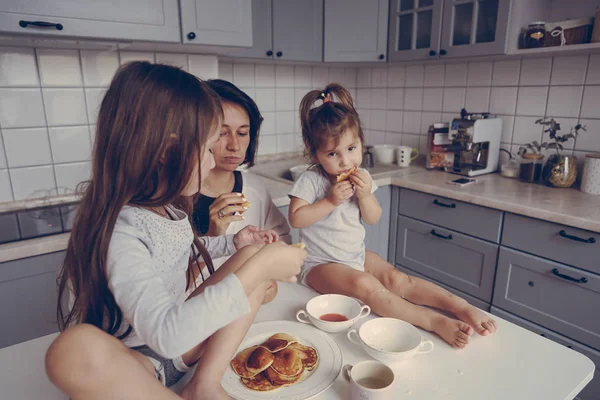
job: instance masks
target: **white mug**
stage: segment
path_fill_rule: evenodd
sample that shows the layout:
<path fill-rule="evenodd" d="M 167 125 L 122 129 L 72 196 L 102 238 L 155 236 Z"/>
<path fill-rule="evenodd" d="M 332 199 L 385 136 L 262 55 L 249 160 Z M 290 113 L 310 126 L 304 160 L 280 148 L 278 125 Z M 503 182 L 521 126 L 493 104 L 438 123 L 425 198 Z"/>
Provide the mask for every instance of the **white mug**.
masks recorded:
<path fill-rule="evenodd" d="M 419 154 L 417 149 L 414 149 L 408 146 L 398 146 L 396 152 L 397 150 L 397 164 L 401 167 L 408 167 L 413 160 L 417 158 L 418 154 Z M 415 153 L 414 156 L 411 154 Z"/>
<path fill-rule="evenodd" d="M 386 365 L 376 361 L 369 360 L 360 362 L 354 365 L 347 365 L 343 367 L 342 374 L 345 380 L 350 383 L 350 400 L 394 400 L 393 385 L 395 377 L 391 368 Z"/>

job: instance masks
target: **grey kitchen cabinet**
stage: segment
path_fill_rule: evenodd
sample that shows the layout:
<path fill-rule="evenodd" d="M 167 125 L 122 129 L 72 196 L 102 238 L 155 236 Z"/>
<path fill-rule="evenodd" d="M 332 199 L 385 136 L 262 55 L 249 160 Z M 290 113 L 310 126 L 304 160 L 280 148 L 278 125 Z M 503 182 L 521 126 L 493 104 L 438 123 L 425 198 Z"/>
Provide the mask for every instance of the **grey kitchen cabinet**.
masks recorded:
<path fill-rule="evenodd" d="M 448 285 L 489 303 L 491 301 L 498 245 L 442 228 L 438 226 L 398 215 L 397 229 L 395 264 L 409 269 Z"/>
<path fill-rule="evenodd" d="M 499 257 L 493 301 L 493 305 L 594 348 L 600 349 L 600 320 L 598 312 L 600 308 L 600 276 L 588 272 L 507 248 L 501 248 Z"/>
<path fill-rule="evenodd" d="M 492 305 L 491 313 L 532 332 L 540 335 L 583 354 L 591 359 L 596 366 L 594 377 L 590 383 L 578 394 L 576 399 L 583 400 L 596 400 L 600 399 L 600 351 L 588 347 L 559 334 L 516 316 Z"/>
<path fill-rule="evenodd" d="M 389 49 L 388 57 L 392 61 L 400 61 L 436 58 L 461 57 L 500 54 L 505 54 L 508 32 L 511 0 L 392 0 L 390 12 Z"/>
<path fill-rule="evenodd" d="M 20 238 L 18 222 L 17 216 L 13 214 L 6 214 L 4 215 L 0 215 L 0 244 L 4 243 L 18 240 Z"/>
<path fill-rule="evenodd" d="M 252 16 L 253 34 L 256 38 L 251 49 L 235 51 L 227 54 L 228 56 L 295 61 L 304 61 L 319 62 L 323 61 L 323 0 L 308 0 L 304 1 L 286 0 L 254 0 L 252 6 Z"/>
<path fill-rule="evenodd" d="M 181 36 L 178 0 L 139 0 L 116 3 L 112 0 L 63 0 L 59 2 L 43 0 L 2 0 L 0 4 L 0 31 L 13 34 L 40 35 L 62 37 L 74 37 L 98 39 L 152 41 L 180 43 Z M 32 24 L 32 22 L 41 22 L 44 24 Z"/>
<path fill-rule="evenodd" d="M 460 291 L 454 288 L 437 281 L 426 276 L 418 273 L 407 268 L 396 265 L 396 269 L 408 275 L 416 277 L 432 282 L 459 297 L 463 298 L 470 304 L 489 313 L 490 307 L 489 303 L 483 301 L 470 295 Z"/>
<path fill-rule="evenodd" d="M 502 227 L 503 212 L 451 199 L 406 189 L 400 189 L 400 199 L 398 210 L 400 214 L 480 238 L 496 243 L 500 242 L 500 235 Z"/>
<path fill-rule="evenodd" d="M 324 23 L 324 62 L 385 62 L 387 50 L 387 37 L 389 1 L 385 0 L 368 1 L 360 0 L 325 0 Z"/>
<path fill-rule="evenodd" d="M 505 219 L 502 241 L 502 245 L 524 251 L 542 257 L 557 261 L 600 274 L 600 234 L 593 232 L 548 222 L 513 214 L 507 213 Z"/>
<path fill-rule="evenodd" d="M 388 55 L 389 61 L 401 61 L 437 58 L 440 44 L 440 34 L 442 23 L 443 0 L 390 0 L 389 22 Z"/>
<path fill-rule="evenodd" d="M 294 228 L 290 228 L 290 232 L 292 240 L 292 243 L 297 243 L 299 240 L 299 230 Z M 280 206 L 282 207 L 278 207 L 278 209 L 285 217 L 289 225 L 289 217 L 288 219 L 289 211 L 289 206 Z"/>
<path fill-rule="evenodd" d="M 229 0 L 225 1 L 203 0 L 180 0 L 181 10 L 181 24 L 183 44 L 196 44 L 222 46 L 233 46 L 250 47 L 253 43 L 251 11 L 251 0 Z"/>
<path fill-rule="evenodd" d="M 62 251 L 33 257 L 0 263 L 0 303 L 4 305 L 0 309 L 0 324 L 2 328 L 0 335 L 0 348 L 37 338 L 58 331 L 56 312 L 58 297 L 57 277 L 60 272 L 66 251 Z"/>
<path fill-rule="evenodd" d="M 389 235 L 390 229 L 391 201 L 391 186 L 384 186 L 378 188 L 375 192 L 375 196 L 379 203 L 382 209 L 382 214 L 378 223 L 374 225 L 370 225 L 363 222 L 363 226 L 365 227 L 365 248 L 372 251 L 387 260 L 388 258 Z"/>

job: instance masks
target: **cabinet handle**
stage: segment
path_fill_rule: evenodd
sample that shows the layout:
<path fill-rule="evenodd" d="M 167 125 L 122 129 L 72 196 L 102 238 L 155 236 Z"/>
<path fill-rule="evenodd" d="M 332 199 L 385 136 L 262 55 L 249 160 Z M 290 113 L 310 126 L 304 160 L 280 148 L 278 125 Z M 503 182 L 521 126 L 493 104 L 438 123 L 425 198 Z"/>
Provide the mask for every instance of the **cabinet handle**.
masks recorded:
<path fill-rule="evenodd" d="M 447 51 L 445 49 L 441 49 L 439 54 L 442 56 L 446 55 L 447 53 Z"/>
<path fill-rule="evenodd" d="M 587 238 L 589 239 L 584 239 L 576 236 L 567 234 L 565 230 L 561 230 L 559 233 L 560 236 L 568 239 L 580 242 L 586 243 L 590 243 L 592 244 L 596 242 L 596 239 L 593 237 Z"/>
<path fill-rule="evenodd" d="M 431 56 L 435 56 L 437 54 L 435 50 L 430 50 L 429 55 Z"/>
<path fill-rule="evenodd" d="M 29 25 L 41 28 L 54 28 L 57 30 L 63 30 L 63 25 L 59 23 L 53 23 L 41 21 L 30 21 L 20 20 L 19 22 L 19 26 L 23 28 L 27 28 Z"/>
<path fill-rule="evenodd" d="M 584 277 L 577 279 L 565 274 L 561 274 L 556 267 L 552 270 L 552 274 L 563 279 L 574 282 L 579 283 L 587 283 L 588 279 Z"/>
<path fill-rule="evenodd" d="M 277 57 L 282 57 L 283 53 L 280 51 L 279 50 L 276 54 Z"/>
<path fill-rule="evenodd" d="M 448 240 L 452 240 L 453 238 L 454 237 L 450 234 L 446 236 L 438 233 L 437 233 L 434 228 L 430 233 L 435 236 L 442 239 Z"/>
<path fill-rule="evenodd" d="M 379 60 L 383 60 L 385 59 L 385 55 L 384 54 L 380 54 L 378 57 Z"/>
<path fill-rule="evenodd" d="M 268 50 L 266 53 L 267 56 L 270 57 L 273 55 L 273 51 L 272 50 Z"/>
<path fill-rule="evenodd" d="M 190 40 L 194 40 L 196 38 L 196 34 L 194 32 L 190 32 L 187 34 L 187 38 Z"/>
<path fill-rule="evenodd" d="M 441 207 L 450 208 L 456 208 L 456 204 L 455 203 L 449 204 L 443 203 L 436 199 L 433 201 L 433 205 L 434 204 Z"/>

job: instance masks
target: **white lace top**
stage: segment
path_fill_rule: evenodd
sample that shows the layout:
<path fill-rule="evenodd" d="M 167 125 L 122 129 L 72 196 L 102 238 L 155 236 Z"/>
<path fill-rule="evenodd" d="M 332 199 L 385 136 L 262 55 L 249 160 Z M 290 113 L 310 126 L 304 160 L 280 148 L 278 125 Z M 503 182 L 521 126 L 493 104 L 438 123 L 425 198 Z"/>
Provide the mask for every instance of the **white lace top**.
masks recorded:
<path fill-rule="evenodd" d="M 174 358 L 185 353 L 217 331 L 250 311 L 250 305 L 241 283 L 235 275 L 231 275 L 215 285 L 207 287 L 202 294 L 185 301 L 186 276 L 193 238 L 193 233 L 186 214 L 172 207 L 168 208 L 174 220 L 167 219 L 145 209 L 127 206 L 119 214 L 109 246 L 106 270 L 109 286 L 123 314 L 124 322 L 123 330 L 131 325 L 134 331 L 122 341 L 129 347 L 147 345 L 163 357 Z M 234 254 L 233 235 L 200 238 L 213 258 Z"/>

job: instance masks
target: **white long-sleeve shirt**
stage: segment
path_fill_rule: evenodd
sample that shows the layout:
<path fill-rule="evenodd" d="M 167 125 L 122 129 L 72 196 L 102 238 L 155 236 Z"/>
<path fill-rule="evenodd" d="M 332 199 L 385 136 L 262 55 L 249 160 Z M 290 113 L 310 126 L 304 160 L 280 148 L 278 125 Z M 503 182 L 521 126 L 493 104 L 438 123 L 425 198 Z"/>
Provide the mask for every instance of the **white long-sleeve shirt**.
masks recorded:
<path fill-rule="evenodd" d="M 169 220 L 145 209 L 127 206 L 120 212 L 114 228 L 108 251 L 106 271 L 110 290 L 123 314 L 124 324 L 120 333 L 130 326 L 134 329 L 123 341 L 126 346 L 131 347 L 146 344 L 160 355 L 167 358 L 174 358 L 185 353 L 217 331 L 250 311 L 250 306 L 241 282 L 233 274 L 214 285 L 207 287 L 202 294 L 185 301 L 186 276 L 193 238 L 193 233 L 186 214 L 171 207 L 170 211 L 176 220 Z M 223 257 L 235 252 L 232 234 L 227 236 L 201 238 L 212 257 Z"/>

